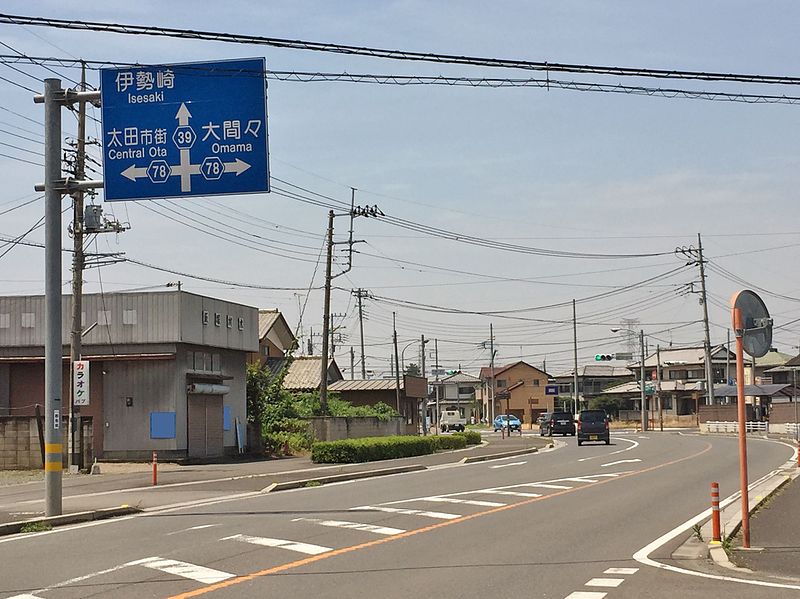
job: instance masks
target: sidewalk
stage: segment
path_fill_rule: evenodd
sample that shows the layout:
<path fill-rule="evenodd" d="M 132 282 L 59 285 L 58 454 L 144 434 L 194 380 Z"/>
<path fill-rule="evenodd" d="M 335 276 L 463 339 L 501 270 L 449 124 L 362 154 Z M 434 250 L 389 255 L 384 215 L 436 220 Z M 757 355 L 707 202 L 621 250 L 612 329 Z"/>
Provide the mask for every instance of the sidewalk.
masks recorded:
<path fill-rule="evenodd" d="M 101 475 L 63 475 L 63 510 L 65 514 L 110 508 L 127 505 L 143 509 L 154 508 L 186 502 L 210 500 L 234 494 L 258 492 L 276 482 L 285 482 L 348 473 L 364 472 L 402 466 L 421 465 L 428 467 L 460 462 L 464 458 L 490 455 L 546 446 L 552 440 L 531 434 L 517 435 L 504 439 L 498 434 L 484 435 L 484 444 L 462 450 L 442 452 L 430 455 L 366 463 L 342 465 L 313 464 L 308 456 L 212 464 L 183 466 L 167 463 L 159 464 L 158 486 L 152 486 L 152 467 L 148 464 L 100 464 Z M 44 515 L 44 483 L 40 473 L 16 473 L 10 476 L 1 476 L 5 482 L 0 482 L 0 523 L 31 519 Z M 38 480 L 30 482 L 30 478 L 35 475 Z"/>
<path fill-rule="evenodd" d="M 800 526 L 797 521 L 800 510 L 800 481 L 796 478 L 785 485 L 774 495 L 750 519 L 751 547 L 764 549 L 760 551 L 734 551 L 733 561 L 739 566 L 749 568 L 760 573 L 800 579 Z"/>

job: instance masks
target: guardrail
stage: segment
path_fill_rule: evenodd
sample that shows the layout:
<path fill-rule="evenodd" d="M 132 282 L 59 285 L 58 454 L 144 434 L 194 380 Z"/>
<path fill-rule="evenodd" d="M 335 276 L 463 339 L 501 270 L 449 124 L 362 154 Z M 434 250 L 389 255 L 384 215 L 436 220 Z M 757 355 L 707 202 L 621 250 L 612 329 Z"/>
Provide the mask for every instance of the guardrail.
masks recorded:
<path fill-rule="evenodd" d="M 709 433 L 738 433 L 739 429 L 738 422 L 724 421 L 710 421 L 705 424 Z M 754 421 L 748 421 L 746 424 L 745 429 L 747 433 L 756 432 L 768 433 L 768 422 Z"/>

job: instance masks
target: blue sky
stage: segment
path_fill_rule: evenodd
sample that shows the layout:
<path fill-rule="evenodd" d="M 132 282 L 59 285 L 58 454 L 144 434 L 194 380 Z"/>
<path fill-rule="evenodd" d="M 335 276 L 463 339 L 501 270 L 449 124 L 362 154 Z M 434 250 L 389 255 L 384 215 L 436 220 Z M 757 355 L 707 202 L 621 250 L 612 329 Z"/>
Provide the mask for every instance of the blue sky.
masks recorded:
<path fill-rule="evenodd" d="M 699 231 L 713 263 L 771 292 L 798 297 L 800 286 L 790 274 L 800 246 L 796 196 L 798 156 L 795 130 L 800 106 L 746 104 L 528 88 L 500 89 L 269 81 L 270 144 L 272 176 L 345 201 L 355 186 L 358 204 L 376 204 L 393 216 L 466 234 L 553 249 L 599 253 L 665 252 L 694 242 Z M 81 3 L 6 1 L 7 13 L 178 27 L 391 48 L 568 63 L 785 75 L 797 74 L 796 7 L 795 3 L 698 2 L 227 2 L 223 8 L 195 2 Z M 381 296 L 469 310 L 505 310 L 559 303 L 640 281 L 681 265 L 673 256 L 634 260 L 580 260 L 513 254 L 433 238 L 362 218 L 355 234 L 362 240 L 353 270 L 335 283 L 342 288 L 364 287 Z M 131 231 L 99 240 L 99 251 L 122 251 L 139 260 L 209 277 L 284 287 L 308 287 L 325 227 L 326 210 L 272 195 L 186 200 L 182 208 L 213 219 L 208 207 L 230 211 L 246 222 L 223 219 L 220 225 L 307 246 L 307 262 L 281 259 L 208 237 L 134 203 L 106 205 L 106 211 L 131 224 Z M 500 77 L 540 77 L 541 73 L 404 62 L 271 48 L 2 25 L 0 40 L 28 55 L 161 63 L 263 56 L 272 70 Z M 397 310 L 399 335 L 405 346 L 421 334 L 440 340 L 442 365 L 475 370 L 489 358 L 479 345 L 494 322 L 501 363 L 521 357 L 555 372 L 570 367 L 571 326 L 494 317 L 443 315 L 368 301 L 366 331 L 370 369 L 388 369 L 391 311 Z M 579 319 L 600 324 L 580 326 L 581 358 L 621 348 L 608 328 L 622 318 L 638 318 L 659 343 L 689 344 L 703 339 L 697 295 L 680 293 L 681 285 L 697 279 L 696 272 L 685 272 L 641 289 L 579 305 Z M 0 260 L 0 280 L 8 293 L 42 293 L 43 254 L 39 249 L 17 247 Z M 261 307 L 280 307 L 294 327 L 304 293 L 248 290 L 183 279 L 184 288 Z M 800 94 L 792 87 L 626 79 L 559 73 L 557 79 L 758 93 Z M 7 183 L 0 211 L 23 200 L 41 178 L 40 168 L 0 157 L 0 174 Z M 101 270 L 105 291 L 165 283 L 177 277 L 121 263 Z M 730 319 L 723 306 L 736 286 L 716 272 L 709 272 L 713 342 L 722 342 Z M 0 216 L 0 233 L 19 236 L 42 216 L 41 201 Z M 0 80 L 2 105 L 39 122 L 42 110 L 21 89 Z M 359 340 L 353 302 L 346 291 L 334 291 L 333 310 L 342 314 L 348 340 L 337 349 L 346 351 Z M 765 295 L 778 326 L 800 316 L 799 303 Z M 321 329 L 321 292 L 311 292 L 303 317 L 304 331 Z M 796 354 L 800 325 L 776 331 L 777 347 Z M 570 307 L 522 313 L 525 317 L 559 321 L 571 318 Z M 0 75 L 38 89 L 36 80 L 0 65 Z M 38 131 L 40 126 L 3 111 L 0 121 Z M 0 133 L 0 141 L 35 150 L 38 145 Z M 87 272 L 88 292 L 99 290 L 98 271 Z M 23 66 L 35 79 L 51 75 L 37 67 Z M 539 282 L 498 280 L 465 272 L 510 279 L 540 278 Z M 271 231 L 250 216 L 279 224 Z M 65 115 L 65 132 L 74 132 L 74 122 Z M 12 156 L 35 156 L 5 147 Z M 422 265 L 397 264 L 386 257 Z M 29 238 L 43 239 L 41 228 Z M 57 69 L 74 78 L 75 70 Z"/>

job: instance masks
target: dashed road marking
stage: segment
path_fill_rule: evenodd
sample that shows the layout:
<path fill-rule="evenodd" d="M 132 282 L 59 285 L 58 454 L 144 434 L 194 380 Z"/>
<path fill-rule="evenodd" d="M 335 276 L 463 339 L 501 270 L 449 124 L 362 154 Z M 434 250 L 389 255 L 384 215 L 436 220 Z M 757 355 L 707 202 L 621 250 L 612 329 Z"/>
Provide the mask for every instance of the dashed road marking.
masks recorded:
<path fill-rule="evenodd" d="M 495 469 L 509 467 L 522 465 L 527 464 L 527 461 L 521 461 L 519 462 L 512 462 L 512 463 L 496 465 L 490 466 L 490 469 Z"/>
<path fill-rule="evenodd" d="M 255 545 L 279 548 L 306 554 L 309 555 L 317 555 L 331 551 L 331 548 L 317 545 L 281 539 L 238 534 L 220 539 L 223 540 L 234 540 L 249 543 Z"/>
<path fill-rule="evenodd" d="M 567 596 L 565 599 L 603 599 L 608 594 L 604 592 L 576 591 Z"/>
<path fill-rule="evenodd" d="M 346 521 L 330 520 L 326 520 L 314 518 L 305 518 L 301 517 L 292 519 L 293 522 L 307 522 L 316 523 L 322 526 L 357 530 L 362 531 L 371 532 L 376 534 L 391 535 L 399 534 L 405 532 L 405 530 L 396 528 Z"/>
<path fill-rule="evenodd" d="M 151 557 L 127 563 L 127 565 L 140 565 L 149 568 L 161 571 L 165 573 L 186 578 L 205 584 L 214 584 L 234 577 L 234 574 L 229 573 L 185 562 L 157 557 Z"/>
<path fill-rule="evenodd" d="M 359 507 L 349 508 L 352 510 L 369 510 L 409 515 L 415 515 L 437 519 L 450 520 L 462 517 L 461 515 L 448 513 L 428 511 L 412 509 L 397 508 L 385 506 L 361 506 Z"/>
<path fill-rule="evenodd" d="M 477 493 L 494 494 L 510 496 L 525 497 L 541 497 L 541 494 L 533 493 L 529 493 L 517 491 L 502 490 L 494 489 L 488 489 L 475 492 Z"/>
<path fill-rule="evenodd" d="M 573 488 L 570 486 L 554 484 L 544 483 L 526 483 L 518 486 L 538 488 L 557 490 L 566 490 Z"/>
<path fill-rule="evenodd" d="M 637 458 L 637 459 L 620 460 L 600 465 L 602 466 L 600 467 L 607 467 L 624 463 L 632 463 L 641 462 L 642 460 Z"/>
<path fill-rule="evenodd" d="M 593 578 L 588 581 L 584 586 L 597 587 L 618 587 L 624 582 L 624 578 Z"/>
<path fill-rule="evenodd" d="M 219 524 L 206 524 L 204 525 L 200 525 L 187 528 L 182 530 L 170 532 L 165 536 L 169 536 L 185 532 L 204 529 L 219 526 Z"/>
<path fill-rule="evenodd" d="M 459 504 L 471 505 L 483 507 L 498 507 L 506 505 L 506 503 L 480 500 L 474 500 L 462 499 L 445 496 L 432 496 L 416 499 L 411 499 L 406 501 L 424 501 Z"/>
<path fill-rule="evenodd" d="M 603 574 L 627 575 L 635 574 L 640 569 L 636 568 L 621 568 L 613 567 L 605 570 Z"/>
<path fill-rule="evenodd" d="M 595 483 L 599 481 L 593 478 L 583 477 L 570 477 L 568 478 L 557 479 L 560 481 L 568 482 L 589 483 Z M 598 475 L 592 475 L 595 476 L 600 476 Z"/>
<path fill-rule="evenodd" d="M 20 594 L 7 598 L 10 599 L 41 599 L 41 598 L 35 595 L 29 594 Z"/>

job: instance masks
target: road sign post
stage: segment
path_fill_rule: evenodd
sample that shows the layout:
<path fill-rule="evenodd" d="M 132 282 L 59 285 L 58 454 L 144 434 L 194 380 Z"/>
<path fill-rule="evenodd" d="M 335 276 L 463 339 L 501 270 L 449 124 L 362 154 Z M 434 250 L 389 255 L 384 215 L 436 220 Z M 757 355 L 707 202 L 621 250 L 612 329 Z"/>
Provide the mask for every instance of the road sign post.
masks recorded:
<path fill-rule="evenodd" d="M 269 181 L 265 59 L 259 58 L 215 62 L 105 69 L 101 70 L 101 90 L 105 200 L 109 201 L 269 192 Z"/>

